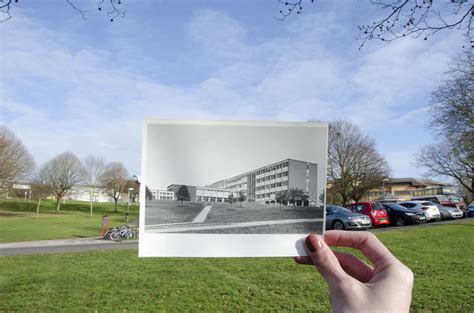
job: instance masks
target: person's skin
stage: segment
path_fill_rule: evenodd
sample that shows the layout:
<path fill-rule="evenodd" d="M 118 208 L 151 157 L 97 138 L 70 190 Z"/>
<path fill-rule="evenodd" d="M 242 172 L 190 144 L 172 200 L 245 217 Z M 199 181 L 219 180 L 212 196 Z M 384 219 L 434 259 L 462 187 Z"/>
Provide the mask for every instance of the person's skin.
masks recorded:
<path fill-rule="evenodd" d="M 317 269 L 328 283 L 330 294 L 330 300 L 333 312 L 409 312 L 413 283 L 413 272 L 392 255 L 388 249 L 371 232 L 327 231 L 323 237 L 312 234 L 305 239 L 305 244 L 308 256 L 295 257 L 295 261 L 300 264 L 314 264 Z M 351 247 L 360 250 L 371 262 L 374 266 L 370 266 L 355 256 L 331 250 L 329 246 Z"/>

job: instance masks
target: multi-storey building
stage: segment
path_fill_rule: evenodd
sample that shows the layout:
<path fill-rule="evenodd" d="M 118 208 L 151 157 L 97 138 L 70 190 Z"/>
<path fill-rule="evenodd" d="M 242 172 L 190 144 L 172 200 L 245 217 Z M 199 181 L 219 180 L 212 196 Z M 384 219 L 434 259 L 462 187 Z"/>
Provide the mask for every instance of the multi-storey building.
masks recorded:
<path fill-rule="evenodd" d="M 290 159 L 286 159 L 230 178 L 221 180 L 204 187 L 194 186 L 187 186 L 192 201 L 219 202 L 227 202 L 231 194 L 237 199 L 241 193 L 245 195 L 246 201 L 264 203 L 271 203 L 275 201 L 277 192 L 297 188 L 303 190 L 311 201 L 315 201 L 318 197 L 317 192 L 317 178 L 318 166 L 314 163 Z M 168 186 L 168 192 L 176 193 L 181 185 L 175 184 Z"/>
<path fill-rule="evenodd" d="M 317 173 L 318 169 L 317 164 L 313 163 L 290 159 L 286 159 L 254 170 L 249 172 L 216 182 L 205 187 L 226 189 L 236 194 L 243 192 L 246 196 L 247 201 L 253 201 L 265 203 L 275 201 L 276 193 L 294 188 L 302 189 L 308 196 L 310 200 L 316 200 L 318 196 L 317 193 Z"/>

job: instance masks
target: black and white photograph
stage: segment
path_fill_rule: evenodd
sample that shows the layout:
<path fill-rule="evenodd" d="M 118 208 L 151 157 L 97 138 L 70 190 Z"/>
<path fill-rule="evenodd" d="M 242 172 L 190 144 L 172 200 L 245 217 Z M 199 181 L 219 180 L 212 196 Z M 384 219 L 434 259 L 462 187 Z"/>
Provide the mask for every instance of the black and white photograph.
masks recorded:
<path fill-rule="evenodd" d="M 207 238 L 235 238 L 239 240 L 248 240 L 250 235 L 279 236 L 314 233 L 322 234 L 324 227 L 324 195 L 326 176 L 327 124 L 314 122 L 175 121 L 159 120 L 150 120 L 145 122 L 144 136 L 143 175 L 145 191 L 141 209 L 141 232 L 145 241 L 157 237 L 164 238 L 168 235 L 179 234 L 202 239 L 203 247 Z M 294 243 L 289 250 L 294 251 Z"/>

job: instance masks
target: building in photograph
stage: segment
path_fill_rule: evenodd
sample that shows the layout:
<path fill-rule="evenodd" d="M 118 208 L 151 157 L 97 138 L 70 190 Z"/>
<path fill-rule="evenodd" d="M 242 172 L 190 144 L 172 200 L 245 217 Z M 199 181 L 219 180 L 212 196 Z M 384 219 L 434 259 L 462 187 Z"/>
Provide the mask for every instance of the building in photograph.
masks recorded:
<path fill-rule="evenodd" d="M 150 191 L 152 194 L 152 200 L 174 200 L 175 198 L 175 193 L 172 191 L 164 190 L 150 189 Z"/>
<path fill-rule="evenodd" d="M 310 202 L 314 202 L 318 199 L 317 190 L 317 180 L 318 166 L 314 163 L 290 159 L 286 159 L 236 176 L 218 181 L 204 187 L 187 185 L 190 196 L 192 201 L 219 202 L 227 202 L 231 193 L 236 199 L 240 193 L 245 195 L 246 201 L 255 202 L 266 204 L 275 202 L 277 192 L 297 188 L 303 190 L 308 196 Z M 176 193 L 182 185 L 178 184 L 172 184 L 166 189 L 170 192 Z"/>

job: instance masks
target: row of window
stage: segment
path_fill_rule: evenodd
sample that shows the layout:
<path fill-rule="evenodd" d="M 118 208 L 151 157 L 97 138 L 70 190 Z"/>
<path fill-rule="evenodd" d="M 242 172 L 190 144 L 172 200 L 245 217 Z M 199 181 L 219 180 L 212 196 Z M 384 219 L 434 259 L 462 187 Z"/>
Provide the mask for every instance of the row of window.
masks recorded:
<path fill-rule="evenodd" d="M 288 161 L 287 161 L 283 163 L 282 163 L 266 168 L 259 170 L 256 173 L 256 175 L 258 175 L 266 173 L 279 169 L 286 167 L 288 167 Z"/>
<path fill-rule="evenodd" d="M 288 171 L 285 172 L 276 174 L 267 176 L 262 178 L 256 179 L 256 183 L 257 183 L 274 179 L 283 177 L 287 177 L 288 175 Z"/>
<path fill-rule="evenodd" d="M 275 197 L 275 193 L 267 193 L 265 194 L 257 195 L 256 198 L 258 199 L 273 198 Z"/>
<path fill-rule="evenodd" d="M 173 197 L 171 196 L 161 196 L 160 195 L 159 200 L 173 200 Z"/>
<path fill-rule="evenodd" d="M 282 181 L 284 182 L 279 182 L 271 184 L 263 185 L 265 186 L 260 186 L 256 187 L 256 189 L 257 191 L 267 189 L 273 188 L 277 187 L 286 186 L 288 185 L 288 181 Z"/>

